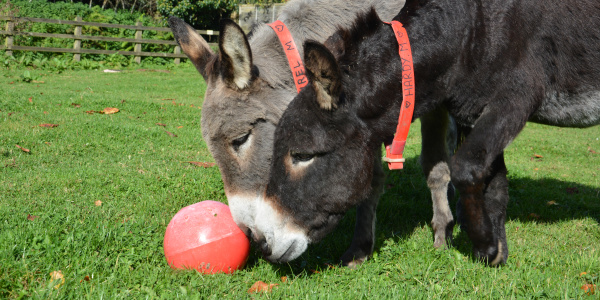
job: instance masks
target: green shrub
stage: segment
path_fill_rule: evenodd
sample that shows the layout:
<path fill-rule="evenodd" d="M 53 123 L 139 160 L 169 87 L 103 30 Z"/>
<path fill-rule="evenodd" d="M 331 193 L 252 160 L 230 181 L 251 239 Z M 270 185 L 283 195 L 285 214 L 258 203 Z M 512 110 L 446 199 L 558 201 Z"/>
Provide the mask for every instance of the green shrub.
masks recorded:
<path fill-rule="evenodd" d="M 288 0 L 244 0 L 240 1 L 228 0 L 157 0 L 157 10 L 165 19 L 172 15 L 180 18 L 197 29 L 209 29 L 218 30 L 220 19 L 230 17 L 233 11 L 237 11 L 239 4 L 254 4 L 263 6 L 275 3 L 281 3 Z"/>
<path fill-rule="evenodd" d="M 237 7 L 238 1 L 228 0 L 206 0 L 202 1 L 180 0 L 157 0 L 158 5 L 157 6 L 158 12 L 165 18 L 172 15 L 180 18 L 195 28 L 218 29 L 219 24 L 218 23 L 221 18 L 228 18 Z"/>

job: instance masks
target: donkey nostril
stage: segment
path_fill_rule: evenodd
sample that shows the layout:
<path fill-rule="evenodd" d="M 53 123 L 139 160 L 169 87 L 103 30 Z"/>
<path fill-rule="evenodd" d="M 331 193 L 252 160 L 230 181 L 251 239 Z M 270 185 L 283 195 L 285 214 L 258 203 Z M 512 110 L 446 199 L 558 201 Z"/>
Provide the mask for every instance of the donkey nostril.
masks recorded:
<path fill-rule="evenodd" d="M 270 256 L 272 252 L 268 244 L 266 239 L 262 233 L 256 231 L 252 231 L 252 239 L 254 240 L 264 256 Z"/>
<path fill-rule="evenodd" d="M 271 249 L 270 249 L 268 244 L 266 240 L 264 239 L 258 242 L 258 244 L 260 249 L 264 256 L 270 256 L 271 254 Z"/>

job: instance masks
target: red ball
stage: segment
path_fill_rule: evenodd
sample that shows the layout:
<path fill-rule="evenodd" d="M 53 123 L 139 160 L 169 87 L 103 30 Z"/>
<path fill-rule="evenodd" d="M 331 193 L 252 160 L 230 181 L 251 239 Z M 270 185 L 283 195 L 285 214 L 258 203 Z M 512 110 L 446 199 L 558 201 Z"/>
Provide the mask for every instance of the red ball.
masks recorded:
<path fill-rule="evenodd" d="M 222 203 L 214 201 L 204 201 L 182 208 L 172 219 L 166 229 L 164 240 L 164 251 L 168 264 L 175 269 L 195 269 L 202 273 L 211 274 L 222 272 L 231 273 L 238 269 L 243 268 L 249 255 L 250 243 L 247 237 L 237 226 L 233 220 L 229 207 Z"/>

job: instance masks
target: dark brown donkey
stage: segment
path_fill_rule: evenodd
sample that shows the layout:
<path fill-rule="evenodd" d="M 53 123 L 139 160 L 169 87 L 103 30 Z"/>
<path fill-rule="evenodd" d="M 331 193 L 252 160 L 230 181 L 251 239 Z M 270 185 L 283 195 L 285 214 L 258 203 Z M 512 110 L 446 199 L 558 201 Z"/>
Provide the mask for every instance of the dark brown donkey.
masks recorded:
<path fill-rule="evenodd" d="M 600 124 L 600 3 L 595 0 L 568 1 L 546 0 L 542 6 L 538 0 L 507 1 L 503 0 L 409 0 L 396 18 L 405 25 L 412 46 L 416 93 L 414 119 L 440 107 L 446 108 L 464 130 L 464 140 L 450 161 L 451 179 L 459 191 L 458 220 L 472 242 L 475 257 L 491 265 L 507 262 L 508 253 L 505 220 L 508 197 L 508 182 L 503 150 L 518 134 L 528 120 L 556 126 L 585 127 Z M 292 242 L 269 237 L 269 228 L 265 232 L 267 247 L 277 249 L 285 245 L 291 249 L 300 243 L 317 241 L 330 232 L 347 210 L 372 193 L 373 184 L 381 175 L 373 171 L 373 164 L 381 154 L 381 145 L 394 134 L 401 102 L 401 80 L 403 63 L 398 55 L 399 47 L 391 27 L 382 22 L 373 11 L 359 17 L 351 30 L 338 31 L 327 47 L 317 42 L 306 42 L 305 47 L 305 63 L 310 83 L 289 105 L 276 130 L 272 168 L 266 194 L 257 202 L 269 204 L 280 219 L 297 225 L 289 231 L 300 238 Z M 292 260 L 298 251 L 285 252 L 280 260 Z"/>
<path fill-rule="evenodd" d="M 273 207 L 257 200 L 265 191 L 271 161 L 274 131 L 285 108 L 297 93 L 289 66 L 281 45 L 272 29 L 265 25 L 258 26 L 248 38 L 236 24 L 230 21 L 223 21 L 218 52 L 213 52 L 205 41 L 189 26 L 179 19 L 172 17 L 169 22 L 175 36 L 184 51 L 204 78 L 208 85 L 202 110 L 202 135 L 220 170 L 233 217 L 237 224 L 262 245 L 267 259 L 277 261 L 290 247 L 264 247 L 264 240 L 296 241 L 296 225 L 278 217 Z M 309 39 L 324 41 L 341 26 L 350 26 L 359 12 L 366 12 L 374 6 L 384 20 L 391 20 L 403 5 L 404 0 L 353 0 L 295 0 L 286 5 L 279 18 L 288 26 L 302 54 L 302 41 Z M 382 183 L 376 180 L 371 184 L 376 192 L 359 209 L 353 243 L 341 259 L 346 263 L 353 264 L 362 262 L 373 249 L 374 214 Z M 423 149 L 437 149 L 421 156 L 424 173 L 429 174 L 434 165 L 447 159 L 445 141 L 447 113 L 440 111 L 428 116 L 428 120 L 423 120 Z M 435 247 L 444 244 L 446 231 L 453 223 L 446 196 L 449 179 L 447 175 L 433 188 L 434 202 Z M 305 239 L 287 254 L 295 257 L 304 251 L 309 241 Z M 382 173 L 380 163 L 374 163 L 375 173 Z"/>

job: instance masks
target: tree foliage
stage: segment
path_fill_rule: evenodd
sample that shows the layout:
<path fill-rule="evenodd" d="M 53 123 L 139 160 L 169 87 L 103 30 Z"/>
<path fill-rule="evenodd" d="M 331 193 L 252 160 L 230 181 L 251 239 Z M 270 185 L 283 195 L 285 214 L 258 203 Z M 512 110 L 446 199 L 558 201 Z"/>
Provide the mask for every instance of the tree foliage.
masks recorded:
<path fill-rule="evenodd" d="M 218 29 L 218 23 L 220 19 L 229 17 L 233 11 L 237 9 L 238 3 L 240 1 L 226 0 L 206 0 L 202 1 L 194 0 L 157 0 L 158 5 L 157 6 L 158 11 L 162 16 L 167 17 L 172 15 L 180 18 L 196 28 Z"/>
<path fill-rule="evenodd" d="M 157 10 L 165 19 L 172 15 L 182 19 L 194 27 L 200 29 L 218 29 L 218 23 L 221 18 L 230 18 L 232 12 L 237 11 L 239 4 L 254 4 L 263 6 L 278 3 L 286 2 L 288 0 L 244 0 L 240 1 L 228 0 L 157 0 Z"/>

